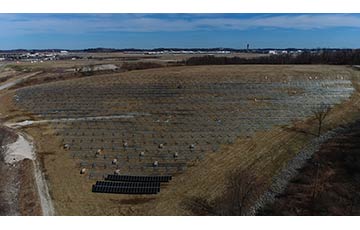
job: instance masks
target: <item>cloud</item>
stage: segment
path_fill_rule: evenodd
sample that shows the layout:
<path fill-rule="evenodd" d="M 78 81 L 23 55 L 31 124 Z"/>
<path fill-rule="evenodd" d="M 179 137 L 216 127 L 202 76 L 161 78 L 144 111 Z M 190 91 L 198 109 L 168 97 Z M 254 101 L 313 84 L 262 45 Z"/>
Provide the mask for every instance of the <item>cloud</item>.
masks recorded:
<path fill-rule="evenodd" d="M 69 34 L 90 33 L 106 32 L 110 31 L 115 32 L 157 32 L 164 31 L 173 32 L 207 30 L 244 30 L 258 28 L 264 28 L 296 29 L 305 30 L 341 27 L 360 28 L 360 14 L 271 14 L 263 15 L 241 14 L 135 14 L 0 14 L 0 29 L 8 34 L 19 35 L 49 33 Z"/>

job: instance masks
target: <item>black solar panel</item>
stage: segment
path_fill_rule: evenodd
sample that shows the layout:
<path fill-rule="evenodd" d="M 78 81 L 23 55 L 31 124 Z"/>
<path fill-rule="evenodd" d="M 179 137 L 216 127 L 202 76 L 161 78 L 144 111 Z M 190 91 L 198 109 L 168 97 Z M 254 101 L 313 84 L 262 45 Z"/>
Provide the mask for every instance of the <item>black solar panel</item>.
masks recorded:
<path fill-rule="evenodd" d="M 117 187 L 160 187 L 160 182 L 127 182 L 109 181 L 98 181 L 97 180 L 96 185 L 100 186 Z"/>
<path fill-rule="evenodd" d="M 92 188 L 92 192 L 101 193 L 107 193 L 126 194 L 157 194 L 159 191 L 160 193 L 160 187 L 112 187 L 107 186 L 93 185 Z"/>
<path fill-rule="evenodd" d="M 133 182 L 167 182 L 171 180 L 172 178 L 172 176 L 137 176 L 119 175 L 115 175 L 109 174 L 105 179 L 105 180 L 110 181 L 114 181 Z"/>
<path fill-rule="evenodd" d="M 106 193 L 127 194 L 157 194 L 160 190 L 160 186 L 162 182 L 169 182 L 172 178 L 172 176 L 141 176 L 119 175 L 110 174 L 105 177 L 105 181 L 97 181 L 95 185 L 94 184 L 91 191 L 98 193 Z"/>

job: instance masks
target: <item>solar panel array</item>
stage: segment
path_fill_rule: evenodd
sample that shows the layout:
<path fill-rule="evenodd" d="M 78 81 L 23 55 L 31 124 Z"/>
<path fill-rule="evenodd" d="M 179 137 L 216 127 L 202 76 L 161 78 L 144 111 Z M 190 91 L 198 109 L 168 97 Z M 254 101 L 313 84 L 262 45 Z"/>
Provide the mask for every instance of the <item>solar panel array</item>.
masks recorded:
<path fill-rule="evenodd" d="M 198 77 L 170 76 L 143 73 L 139 76 L 117 76 L 103 77 L 100 81 L 88 78 L 53 83 L 24 88 L 17 91 L 14 100 L 19 107 L 31 112 L 36 118 L 51 120 L 50 124 L 79 169 L 86 168 L 86 175 L 92 179 L 98 179 L 115 172 L 134 176 L 139 175 L 175 175 L 183 172 L 205 158 L 207 154 L 218 151 L 222 145 L 232 144 L 239 137 L 251 136 L 254 132 L 271 129 L 275 126 L 288 125 L 294 120 L 307 118 L 312 115 L 314 107 L 323 103 L 334 105 L 348 99 L 354 90 L 349 79 L 335 76 L 313 80 L 297 77 L 287 81 L 273 81 L 267 78 L 259 79 L 244 78 L 235 76 L 211 76 L 206 73 Z M 119 175 L 108 175 L 114 178 Z M 101 154 L 96 153 L 101 149 Z"/>
<path fill-rule="evenodd" d="M 161 183 L 169 182 L 172 178 L 172 176 L 140 176 L 118 175 L 107 175 L 104 181 L 97 181 L 95 185 L 92 186 L 92 192 L 101 193 L 107 193 L 128 194 L 156 194 L 160 192 Z"/>

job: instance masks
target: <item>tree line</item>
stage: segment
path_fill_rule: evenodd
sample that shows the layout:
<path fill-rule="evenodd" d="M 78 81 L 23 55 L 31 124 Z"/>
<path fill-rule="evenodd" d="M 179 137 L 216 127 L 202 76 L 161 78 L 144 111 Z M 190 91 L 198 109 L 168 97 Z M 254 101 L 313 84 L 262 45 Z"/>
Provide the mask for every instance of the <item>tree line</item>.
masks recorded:
<path fill-rule="evenodd" d="M 209 55 L 196 57 L 192 57 L 184 61 L 184 65 L 222 65 L 245 64 L 320 64 L 343 65 L 360 65 L 360 49 L 356 50 L 349 50 L 331 51 L 309 52 L 305 52 L 293 54 L 283 54 L 264 56 L 252 58 L 234 57 L 224 57 Z"/>

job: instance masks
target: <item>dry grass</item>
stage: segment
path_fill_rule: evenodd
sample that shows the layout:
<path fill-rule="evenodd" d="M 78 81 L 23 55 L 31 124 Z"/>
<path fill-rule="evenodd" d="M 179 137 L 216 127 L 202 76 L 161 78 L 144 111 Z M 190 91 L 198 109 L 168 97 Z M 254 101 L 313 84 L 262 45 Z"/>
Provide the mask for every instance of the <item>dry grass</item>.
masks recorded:
<path fill-rule="evenodd" d="M 40 204 L 40 200 L 37 191 L 35 179 L 33 173 L 34 169 L 32 160 L 25 160 L 20 162 L 19 169 L 20 186 L 18 198 L 19 202 L 19 208 L 21 216 L 38 216 L 42 215 L 41 205 Z"/>
<path fill-rule="evenodd" d="M 211 200 L 221 195 L 224 191 L 224 184 L 226 173 L 232 169 L 239 167 L 255 171 L 258 175 L 267 177 L 269 181 L 285 164 L 289 160 L 304 146 L 313 138 L 313 135 L 296 132 L 281 128 L 277 128 L 269 132 L 259 132 L 251 139 L 239 139 L 233 145 L 225 146 L 218 152 L 207 156 L 206 159 L 195 167 L 189 169 L 183 174 L 178 176 L 169 189 L 162 192 L 159 196 L 160 203 L 155 204 L 156 208 L 149 209 L 151 215 L 189 215 L 180 205 L 180 201 L 185 197 L 191 197 L 196 196 L 205 197 Z M 324 130 L 328 130 L 337 126 L 351 122 L 359 116 L 359 106 L 355 107 L 352 105 L 359 105 L 360 97 L 357 92 L 348 103 L 335 107 L 325 123 Z M 311 133 L 316 133 L 316 127 L 314 120 L 309 120 L 305 123 L 297 125 Z"/>
<path fill-rule="evenodd" d="M 339 215 L 359 215 L 359 199 L 358 195 L 359 187 L 359 174 L 360 166 L 359 155 L 357 151 L 358 146 L 359 120 L 345 128 L 345 130 L 323 144 L 319 150 L 312 157 L 301 170 L 301 173 L 291 180 L 285 191 L 276 199 L 274 203 L 270 204 L 260 211 L 260 215 L 324 215 L 328 216 Z"/>
<path fill-rule="evenodd" d="M 75 68 L 97 64 L 107 64 L 112 62 L 107 61 L 103 61 L 87 59 L 79 59 L 77 60 L 61 60 L 40 62 L 35 63 L 27 62 L 22 62 L 8 65 L 8 67 L 12 68 L 16 70 L 30 71 L 39 71 L 39 70 L 47 72 L 48 71 L 56 71 Z"/>

